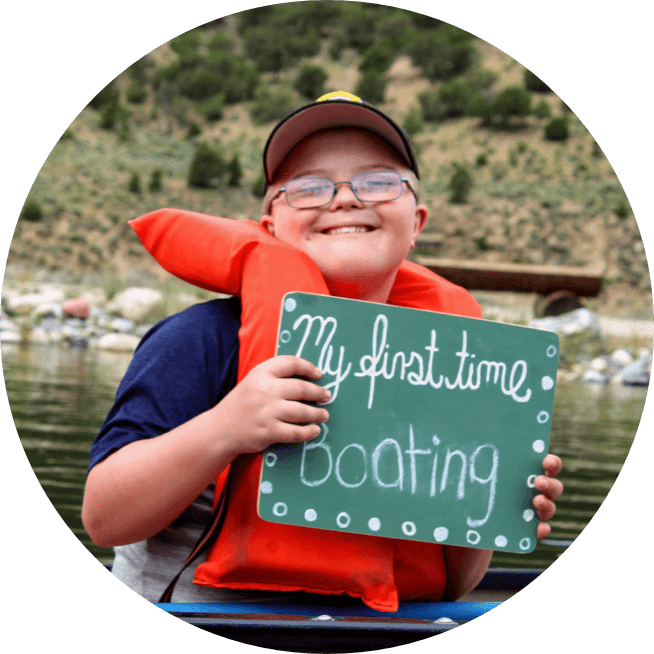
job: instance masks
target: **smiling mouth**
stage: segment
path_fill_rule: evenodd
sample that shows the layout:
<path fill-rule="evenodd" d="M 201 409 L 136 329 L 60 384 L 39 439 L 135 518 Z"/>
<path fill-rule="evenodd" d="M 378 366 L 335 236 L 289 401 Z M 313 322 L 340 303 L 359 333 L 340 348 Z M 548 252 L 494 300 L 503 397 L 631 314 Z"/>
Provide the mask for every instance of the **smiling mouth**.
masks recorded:
<path fill-rule="evenodd" d="M 321 232 L 326 235 L 333 235 L 355 233 L 364 233 L 368 232 L 373 231 L 373 228 L 369 226 L 341 226 L 327 229 Z"/>

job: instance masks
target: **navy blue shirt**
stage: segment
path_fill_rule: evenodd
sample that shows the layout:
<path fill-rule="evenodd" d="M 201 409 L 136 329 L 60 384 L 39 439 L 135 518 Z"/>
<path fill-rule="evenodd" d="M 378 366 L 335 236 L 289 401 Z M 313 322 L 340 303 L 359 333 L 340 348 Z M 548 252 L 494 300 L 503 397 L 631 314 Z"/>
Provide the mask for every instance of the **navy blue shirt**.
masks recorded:
<path fill-rule="evenodd" d="M 111 453 L 132 442 L 166 433 L 216 405 L 236 385 L 241 305 L 237 297 L 196 305 L 157 324 L 143 338 L 119 387 L 115 403 L 92 447 L 90 468 Z M 116 547 L 112 573 L 135 592 L 155 603 L 169 583 L 181 569 L 190 552 L 200 537 L 211 514 L 214 482 L 176 519 L 159 533 L 146 540 Z M 280 593 L 205 587 L 193 584 L 194 569 L 207 558 L 205 552 L 186 569 L 177 583 L 173 597 L 174 602 L 211 602 L 266 601 L 279 598 Z M 283 593 L 283 601 L 301 601 L 299 594 Z"/>
<path fill-rule="evenodd" d="M 195 305 L 158 323 L 143 338 L 136 350 L 132 361 L 118 389 L 116 400 L 92 446 L 89 469 L 113 452 L 134 441 L 154 437 L 171 430 L 216 405 L 236 385 L 241 304 L 239 298 L 228 298 Z"/>

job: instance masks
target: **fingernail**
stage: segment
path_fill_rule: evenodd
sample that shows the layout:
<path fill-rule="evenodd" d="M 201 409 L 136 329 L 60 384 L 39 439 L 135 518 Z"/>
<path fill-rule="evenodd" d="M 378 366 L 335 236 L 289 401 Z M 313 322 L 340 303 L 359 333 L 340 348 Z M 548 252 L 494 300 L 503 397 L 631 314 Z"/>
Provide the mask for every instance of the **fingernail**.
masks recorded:
<path fill-rule="evenodd" d="M 326 397 L 329 399 L 332 397 L 332 392 L 327 389 L 324 389 Z"/>
<path fill-rule="evenodd" d="M 323 413 L 324 418 L 323 421 L 323 422 L 327 422 L 329 418 L 329 413 L 325 410 Z"/>

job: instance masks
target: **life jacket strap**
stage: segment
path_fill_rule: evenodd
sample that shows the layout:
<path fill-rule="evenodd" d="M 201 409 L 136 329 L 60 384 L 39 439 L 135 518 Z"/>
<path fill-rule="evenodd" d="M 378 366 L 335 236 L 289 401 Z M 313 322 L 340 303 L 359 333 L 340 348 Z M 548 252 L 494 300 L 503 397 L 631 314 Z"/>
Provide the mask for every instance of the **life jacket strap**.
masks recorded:
<path fill-rule="evenodd" d="M 202 534 L 191 551 L 188 557 L 180 570 L 172 580 L 159 599 L 159 603 L 169 603 L 176 585 L 179 579 L 188 566 L 213 545 L 219 535 L 225 519 L 229 496 L 229 491 L 232 472 L 232 467 L 231 465 L 226 480 L 223 486 L 220 496 L 215 503 L 215 507 Z"/>

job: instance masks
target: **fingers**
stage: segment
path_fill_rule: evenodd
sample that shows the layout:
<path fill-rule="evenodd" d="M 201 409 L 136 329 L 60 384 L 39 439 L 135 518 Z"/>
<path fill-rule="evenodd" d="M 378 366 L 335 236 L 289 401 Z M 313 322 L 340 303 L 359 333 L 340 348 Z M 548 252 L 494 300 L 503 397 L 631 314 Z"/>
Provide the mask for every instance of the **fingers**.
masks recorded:
<path fill-rule="evenodd" d="M 563 489 L 563 484 L 558 480 L 544 476 L 540 476 L 535 479 L 534 486 L 542 493 L 533 498 L 533 505 L 537 512 L 538 516 L 541 521 L 545 521 L 550 519 L 556 514 L 556 506 L 553 500 L 561 496 Z"/>
<path fill-rule="evenodd" d="M 320 403 L 326 403 L 331 399 L 332 395 L 330 391 L 314 383 L 297 379 L 284 379 L 279 382 L 282 395 L 286 400 L 295 401 L 304 401 Z"/>
<path fill-rule="evenodd" d="M 562 470 L 562 461 L 558 456 L 549 454 L 545 458 L 543 462 L 543 466 L 545 474 L 537 477 L 534 482 L 534 486 L 541 494 L 537 495 L 533 500 L 533 505 L 541 522 L 539 524 L 537 528 L 537 538 L 539 539 L 547 537 L 551 531 L 551 527 L 546 521 L 551 519 L 556 514 L 556 506 L 553 500 L 559 498 L 563 491 L 563 483 L 554 477 Z"/>
<path fill-rule="evenodd" d="M 327 410 L 323 408 L 312 407 L 300 402 L 284 402 L 277 417 L 283 422 L 301 425 L 311 423 L 323 423 L 327 422 L 329 418 L 329 414 Z"/>
<path fill-rule="evenodd" d="M 549 499 L 544 495 L 538 495 L 534 498 L 532 503 L 540 520 L 545 521 L 549 520 L 556 514 L 556 506 L 554 502 Z"/>
<path fill-rule="evenodd" d="M 283 378 L 298 376 L 316 380 L 322 377 L 322 371 L 316 366 L 310 362 L 299 357 L 288 355 L 284 355 L 274 357 L 260 364 L 259 368 L 266 369 L 276 377 Z"/>
<path fill-rule="evenodd" d="M 305 402 L 326 403 L 331 399 L 333 393 L 315 383 L 298 378 L 319 379 L 323 373 L 313 363 L 291 355 L 275 357 L 267 362 L 269 366 L 267 372 L 277 378 L 274 383 L 275 393 L 281 402 L 277 406 L 274 414 L 277 421 L 283 424 L 277 425 L 280 432 L 278 437 L 286 442 L 306 441 L 319 435 L 320 431 L 319 424 L 327 422 L 329 415 L 328 411 L 321 407 L 310 406 Z"/>
<path fill-rule="evenodd" d="M 542 475 L 539 475 L 534 482 L 534 487 L 541 493 L 549 499 L 552 500 L 558 499 L 562 494 L 564 486 L 560 480 Z"/>
<path fill-rule="evenodd" d="M 546 537 L 550 534 L 551 530 L 551 526 L 544 522 L 540 522 L 537 528 L 537 539 L 541 539 Z"/>
<path fill-rule="evenodd" d="M 559 474 L 562 468 L 562 460 L 557 456 L 552 454 L 548 454 L 543 461 L 543 466 L 545 474 L 549 477 L 553 477 Z"/>

